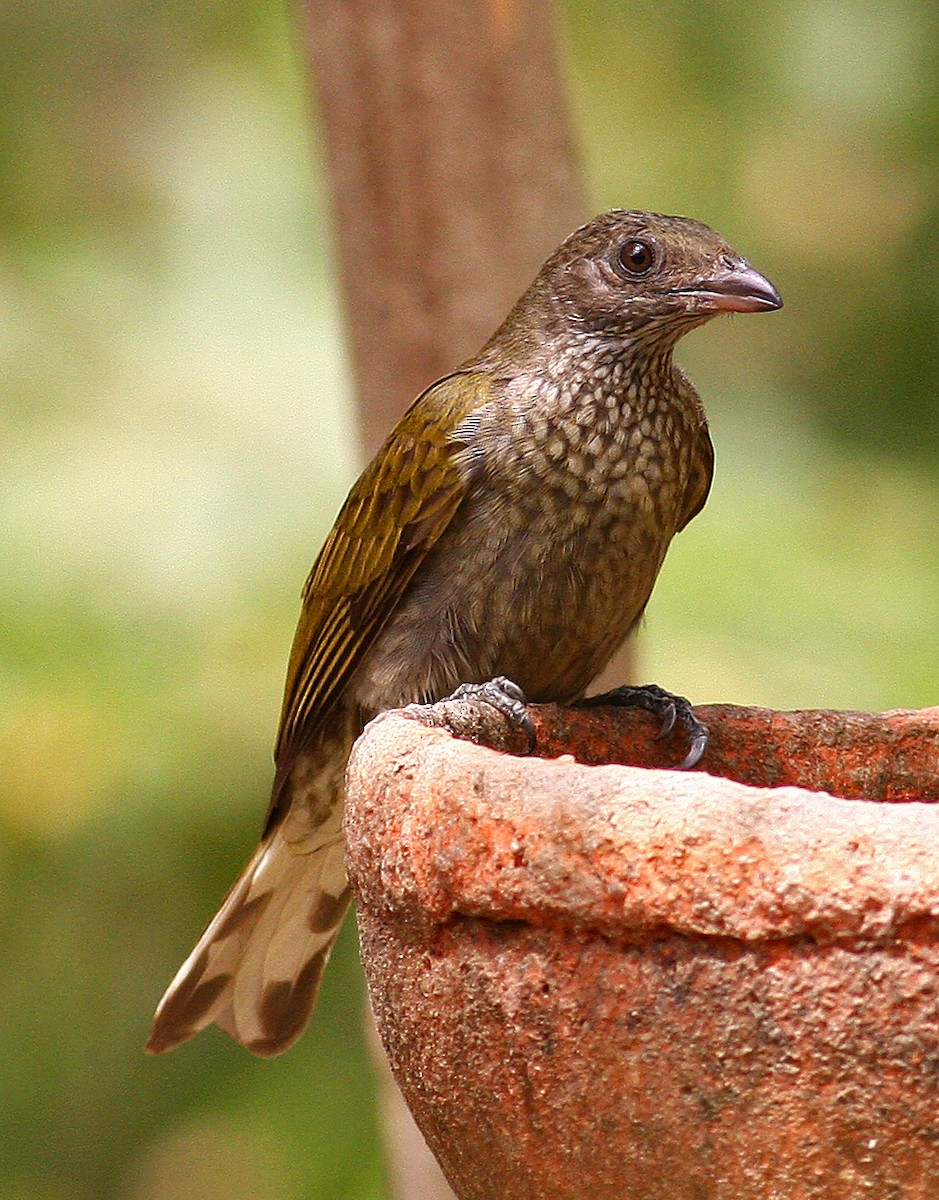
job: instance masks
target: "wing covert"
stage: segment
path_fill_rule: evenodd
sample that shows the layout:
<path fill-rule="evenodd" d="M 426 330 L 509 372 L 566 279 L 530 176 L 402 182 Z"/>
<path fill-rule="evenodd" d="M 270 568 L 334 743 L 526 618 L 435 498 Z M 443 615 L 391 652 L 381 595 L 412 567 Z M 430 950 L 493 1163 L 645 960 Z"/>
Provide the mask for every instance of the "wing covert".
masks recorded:
<path fill-rule="evenodd" d="M 303 591 L 303 606 L 290 657 L 275 758 L 280 776 L 284 758 L 291 758 L 321 722 L 396 606 L 412 577 L 454 515 L 469 489 L 474 473 L 462 444 L 451 436 L 467 414 L 486 402 L 493 384 L 480 372 L 460 371 L 437 381 L 412 404 L 380 451 L 352 489 L 312 569 Z"/>
<path fill-rule="evenodd" d="M 678 527 L 679 532 L 700 512 L 705 503 L 711 486 L 714 464 L 714 452 L 707 425 L 703 424 L 698 433 L 698 441 L 683 499 L 683 509 Z"/>

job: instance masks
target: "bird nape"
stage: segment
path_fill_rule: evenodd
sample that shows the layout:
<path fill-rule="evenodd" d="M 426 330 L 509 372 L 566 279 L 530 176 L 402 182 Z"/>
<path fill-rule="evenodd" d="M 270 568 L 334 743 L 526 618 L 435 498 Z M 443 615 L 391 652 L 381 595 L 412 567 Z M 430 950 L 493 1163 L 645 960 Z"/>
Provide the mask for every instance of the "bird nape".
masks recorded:
<path fill-rule="evenodd" d="M 506 677 L 531 702 L 577 703 L 643 614 L 670 541 L 704 506 L 714 458 L 704 411 L 693 385 L 671 359 L 680 336 L 720 313 L 769 311 L 782 306 L 777 290 L 709 227 L 687 218 L 618 210 L 601 215 L 569 236 L 551 256 L 500 327 L 477 355 L 426 389 L 411 405 L 346 499 L 308 578 L 288 667 L 269 812 L 260 844 L 160 1002 L 147 1047 L 154 1053 L 171 1049 L 213 1022 L 254 1053 L 273 1056 L 291 1045 L 309 1021 L 325 966 L 349 902 L 342 828 L 344 770 L 353 741 L 367 720 L 382 709 L 443 698 L 459 687 Z M 700 758 L 707 736 L 684 700 L 652 687 L 618 692 L 618 701 L 653 708 L 666 724 L 681 719 L 692 741 L 685 767 Z"/>

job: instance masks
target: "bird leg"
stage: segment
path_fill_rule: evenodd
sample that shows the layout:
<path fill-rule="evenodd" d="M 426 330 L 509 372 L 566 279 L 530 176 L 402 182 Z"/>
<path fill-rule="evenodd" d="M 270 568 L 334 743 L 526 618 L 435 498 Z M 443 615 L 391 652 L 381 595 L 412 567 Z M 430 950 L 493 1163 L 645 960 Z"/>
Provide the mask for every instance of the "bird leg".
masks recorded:
<path fill-rule="evenodd" d="M 528 739 L 528 753 L 533 753 L 536 743 L 535 728 L 527 707 L 527 702 L 524 692 L 516 683 L 504 676 L 498 676 L 484 683 L 466 683 L 461 685 L 446 699 L 451 701 L 472 699 L 484 701 L 503 715 L 526 734 Z"/>
<path fill-rule="evenodd" d="M 638 686 L 623 685 L 605 693 L 587 698 L 577 702 L 577 707 L 615 706 L 619 707 L 642 708 L 658 716 L 662 722 L 656 741 L 667 737 L 678 722 L 687 732 L 690 739 L 690 747 L 685 759 L 674 769 L 687 770 L 697 765 L 703 756 L 708 740 L 708 728 L 696 717 L 688 699 L 671 693 L 654 684 Z"/>

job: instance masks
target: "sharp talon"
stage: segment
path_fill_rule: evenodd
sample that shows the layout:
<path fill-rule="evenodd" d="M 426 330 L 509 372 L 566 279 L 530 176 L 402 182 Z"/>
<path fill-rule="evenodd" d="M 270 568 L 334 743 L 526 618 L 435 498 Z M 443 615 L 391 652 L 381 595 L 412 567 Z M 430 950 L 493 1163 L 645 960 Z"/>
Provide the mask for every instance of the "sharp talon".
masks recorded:
<path fill-rule="evenodd" d="M 700 731 L 692 737 L 691 746 L 684 760 L 678 765 L 677 770 L 689 770 L 695 767 L 700 761 L 706 748 L 708 740 L 708 731 L 702 725 Z"/>
<path fill-rule="evenodd" d="M 677 710 L 675 704 L 669 704 L 662 715 L 662 724 L 655 740 L 659 741 L 665 739 L 674 729 L 677 717 Z"/>
<path fill-rule="evenodd" d="M 526 734 L 528 739 L 527 750 L 527 754 L 530 755 L 535 751 L 537 740 L 535 727 L 532 719 L 526 708 L 519 722 L 520 726 Z"/>

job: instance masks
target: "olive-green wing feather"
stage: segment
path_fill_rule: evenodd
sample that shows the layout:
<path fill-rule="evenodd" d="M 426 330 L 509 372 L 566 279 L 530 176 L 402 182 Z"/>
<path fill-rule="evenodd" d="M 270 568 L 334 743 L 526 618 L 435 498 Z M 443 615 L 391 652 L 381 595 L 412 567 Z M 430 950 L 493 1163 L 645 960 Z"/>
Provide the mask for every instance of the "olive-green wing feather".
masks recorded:
<path fill-rule="evenodd" d="M 313 567 L 303 592 L 303 606 L 289 661 L 280 729 L 274 754 L 279 773 L 323 721 L 360 661 L 394 610 L 411 578 L 452 518 L 467 492 L 473 476 L 466 445 L 452 437 L 466 415 L 487 401 L 492 385 L 487 376 L 466 370 L 442 378 L 416 400 L 351 491 Z"/>

